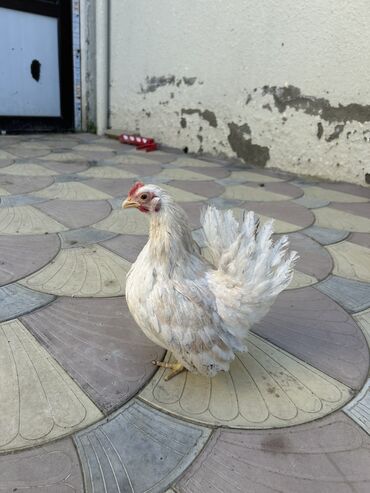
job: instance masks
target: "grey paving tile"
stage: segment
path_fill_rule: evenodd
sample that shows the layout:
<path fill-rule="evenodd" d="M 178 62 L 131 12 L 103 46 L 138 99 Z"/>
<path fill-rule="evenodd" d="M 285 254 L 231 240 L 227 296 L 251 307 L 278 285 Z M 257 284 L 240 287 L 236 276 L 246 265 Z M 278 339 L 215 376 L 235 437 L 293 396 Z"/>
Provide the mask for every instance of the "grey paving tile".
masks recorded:
<path fill-rule="evenodd" d="M 118 196 L 126 195 L 132 186 L 136 179 L 114 179 L 98 178 L 94 178 L 84 182 L 89 186 L 106 193 L 112 195 L 113 197 Z"/>
<path fill-rule="evenodd" d="M 10 195 L 8 196 L 1 197 L 0 202 L 0 207 L 12 207 L 17 206 L 28 205 L 43 202 L 47 199 L 35 197 L 28 195 Z"/>
<path fill-rule="evenodd" d="M 350 237 L 348 239 L 349 242 L 357 244 L 365 247 L 370 248 L 370 234 L 364 233 L 352 233 Z"/>
<path fill-rule="evenodd" d="M 212 197 L 217 197 L 222 194 L 225 190 L 225 188 L 214 181 L 194 181 L 186 180 L 188 181 L 180 180 L 173 180 L 168 183 L 172 186 L 191 192 L 198 194 L 202 196 L 211 198 Z"/>
<path fill-rule="evenodd" d="M 290 233 L 288 236 L 290 244 L 290 249 L 297 251 L 300 257 L 297 262 L 296 267 L 298 270 L 306 274 L 314 277 L 318 279 L 323 279 L 330 273 L 333 267 L 333 262 L 331 257 L 327 250 L 312 239 L 307 237 L 301 233 Z"/>
<path fill-rule="evenodd" d="M 328 201 L 304 196 L 294 200 L 294 202 L 310 209 L 318 208 L 326 206 L 330 203 Z"/>
<path fill-rule="evenodd" d="M 345 239 L 349 234 L 349 232 L 334 229 L 318 227 L 319 226 L 312 226 L 302 231 L 302 232 L 320 243 L 323 245 L 327 245 L 331 244 L 336 243 Z"/>
<path fill-rule="evenodd" d="M 370 378 L 368 380 L 359 394 L 348 404 L 343 408 L 344 412 L 363 428 L 370 436 Z"/>
<path fill-rule="evenodd" d="M 155 368 L 150 361 L 163 358 L 164 351 L 147 339 L 132 319 L 124 299 L 120 297 L 103 299 L 79 299 L 63 298 L 46 307 L 22 318 L 22 322 L 30 329 L 32 333 L 66 370 L 102 411 L 109 412 L 121 405 L 136 393 L 154 373 Z"/>
<path fill-rule="evenodd" d="M 346 416 L 342 413 L 337 413 L 318 422 L 281 430 L 249 431 L 242 432 L 222 430 L 215 433 L 205 449 L 174 487 L 180 493 L 203 493 L 207 492 L 238 493 L 269 493 L 273 492 L 290 493 L 367 493 L 370 489 L 370 437 Z"/>
<path fill-rule="evenodd" d="M 37 176 L 39 177 L 27 176 L 3 175 L 0 174 L 0 187 L 3 188 L 12 194 L 22 194 L 41 190 L 47 187 L 53 183 L 53 177 L 49 176 Z"/>
<path fill-rule="evenodd" d="M 201 211 L 207 206 L 207 202 L 184 202 L 179 204 L 181 205 L 181 206 L 185 211 L 189 219 L 189 223 L 191 227 L 197 229 L 201 227 L 200 219 Z"/>
<path fill-rule="evenodd" d="M 367 198 L 370 200 L 370 191 L 369 187 L 363 187 L 358 185 L 347 183 L 323 183 L 319 186 L 332 190 L 335 190 L 340 192 L 347 193 L 352 195 L 356 195 Z"/>
<path fill-rule="evenodd" d="M 252 210 L 259 214 L 287 222 L 305 228 L 311 226 L 315 219 L 313 214 L 311 211 L 304 207 L 291 201 L 275 202 L 256 202 L 248 201 L 243 203 L 242 207 L 247 210 Z"/>
<path fill-rule="evenodd" d="M 148 237 L 144 235 L 119 235 L 114 238 L 102 242 L 101 244 L 108 249 L 124 258 L 130 262 L 134 262 L 142 249 L 148 241 Z"/>
<path fill-rule="evenodd" d="M 156 411 L 137 401 L 132 401 L 110 420 L 89 430 L 80 433 L 75 437 L 82 464 L 85 480 L 86 493 L 105 491 L 112 493 L 126 492 L 137 493 L 162 493 L 191 463 L 204 445 L 210 434 L 210 430 L 181 421 Z"/>
<path fill-rule="evenodd" d="M 227 178 L 231 173 L 231 170 L 226 167 L 202 167 L 192 166 L 191 169 L 192 171 L 200 173 L 211 177 L 219 180 Z"/>
<path fill-rule="evenodd" d="M 25 236 L 9 235 L 0 235 L 0 250 L 1 254 L 0 267 L 0 285 L 8 284 L 24 277 L 40 269 L 55 257 L 59 250 L 60 246 L 60 242 L 58 236 L 53 233 L 48 235 L 29 235 Z"/>
<path fill-rule="evenodd" d="M 213 206 L 219 209 L 230 209 L 241 206 L 243 202 L 240 200 L 226 199 L 222 197 L 218 197 L 216 198 L 212 198 L 207 201 L 208 204 Z"/>
<path fill-rule="evenodd" d="M 42 162 L 42 164 L 44 167 L 56 172 L 69 175 L 75 173 L 83 172 L 83 171 L 87 170 L 89 166 L 88 162 L 84 163 L 85 162 L 72 163 L 56 162 L 52 162 L 48 163 Z"/>
<path fill-rule="evenodd" d="M 285 195 L 290 198 L 295 199 L 303 195 L 303 191 L 298 187 L 288 182 L 277 182 L 273 183 L 266 183 L 264 187 L 267 190 L 274 193 Z"/>
<path fill-rule="evenodd" d="M 57 221 L 72 229 L 78 229 L 90 225 L 103 219 L 109 215 L 111 211 L 110 204 L 106 201 L 72 201 L 56 199 L 34 205 L 39 209 Z"/>
<path fill-rule="evenodd" d="M 0 456 L 0 491 L 8 493 L 13 492 L 18 492 L 47 493 L 82 493 L 84 492 L 82 475 L 77 454 L 71 439 L 64 439 L 36 448 L 12 454 Z"/>
<path fill-rule="evenodd" d="M 353 214 L 364 217 L 370 219 L 370 204 L 369 202 L 365 203 L 347 203 L 333 202 L 331 205 L 332 208 Z"/>
<path fill-rule="evenodd" d="M 330 277 L 316 285 L 315 288 L 326 294 L 336 301 L 347 310 L 351 312 L 356 312 L 364 310 L 370 306 L 370 284 L 368 283 L 351 280 L 336 276 L 330 276 Z"/>
<path fill-rule="evenodd" d="M 62 248 L 68 248 L 79 247 L 101 242 L 107 240 L 116 236 L 116 234 L 108 231 L 99 230 L 92 228 L 85 228 L 77 229 L 59 233 L 62 241 Z"/>
<path fill-rule="evenodd" d="M 11 284 L 6 286 L 0 287 L 0 322 L 15 318 L 23 314 L 28 313 L 36 309 L 49 303 L 55 299 L 55 296 L 37 292 L 16 284 Z"/>
<path fill-rule="evenodd" d="M 271 342 L 344 384 L 356 389 L 360 389 L 367 375 L 369 364 L 369 353 L 364 335 L 352 318 L 346 311 L 324 294 L 310 286 L 303 289 L 286 291 L 281 294 L 265 318 L 253 328 L 254 332 Z"/>
<path fill-rule="evenodd" d="M 88 180 L 89 179 L 85 176 L 80 175 L 76 174 L 63 174 L 65 175 L 60 175 L 55 177 L 54 182 L 55 180 L 55 183 L 77 182 L 84 182 Z"/>

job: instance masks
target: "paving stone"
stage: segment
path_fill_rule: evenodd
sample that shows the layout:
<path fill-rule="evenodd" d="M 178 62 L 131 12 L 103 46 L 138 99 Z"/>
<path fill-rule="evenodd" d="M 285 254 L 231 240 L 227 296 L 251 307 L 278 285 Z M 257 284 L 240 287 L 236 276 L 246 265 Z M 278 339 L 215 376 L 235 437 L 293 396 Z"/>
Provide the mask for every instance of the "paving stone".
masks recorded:
<path fill-rule="evenodd" d="M 275 193 L 279 193 L 286 196 L 286 198 L 290 198 L 295 199 L 303 195 L 303 192 L 301 188 L 294 185 L 288 182 L 280 181 L 279 182 L 267 183 L 264 188 L 269 191 Z M 258 187 L 257 183 L 255 186 Z"/>
<path fill-rule="evenodd" d="M 36 197 L 33 197 L 29 195 L 8 195 L 6 196 L 1 198 L 0 203 L 0 207 L 13 207 L 23 205 L 30 205 L 46 201 L 47 199 L 40 198 Z"/>
<path fill-rule="evenodd" d="M 263 174 L 259 172 L 251 171 L 237 170 L 239 171 L 232 171 L 228 179 L 241 183 L 249 182 L 262 183 L 270 183 L 282 181 L 281 179 L 274 176 L 270 174 Z"/>
<path fill-rule="evenodd" d="M 0 249 L 1 253 L 0 268 L 0 285 L 8 284 L 28 275 L 40 269 L 55 257 L 60 247 L 60 242 L 57 235 L 52 234 L 50 235 L 20 236 L 8 236 L 0 235 Z"/>
<path fill-rule="evenodd" d="M 345 239 L 350 233 L 346 231 L 335 230 L 337 229 L 324 228 L 316 226 L 312 226 L 302 231 L 302 232 L 320 243 L 323 245 L 327 245 L 331 244 L 336 243 Z"/>
<path fill-rule="evenodd" d="M 326 183 L 322 184 L 323 188 L 334 190 L 341 192 L 364 197 L 370 200 L 370 191 L 369 187 L 363 187 L 358 185 L 347 183 Z"/>
<path fill-rule="evenodd" d="M 78 162 L 86 162 L 86 157 L 83 156 L 77 153 L 71 151 L 69 152 L 53 152 L 44 157 L 40 158 L 42 160 L 48 162 L 69 162 L 73 163 Z M 65 148 L 64 143 L 63 141 L 63 145 Z"/>
<path fill-rule="evenodd" d="M 111 207 L 107 201 L 76 201 L 60 200 L 56 199 L 45 203 L 37 204 L 37 208 L 49 216 L 62 223 L 69 228 L 75 229 L 87 226 L 108 217 L 111 211 Z"/>
<path fill-rule="evenodd" d="M 206 208 L 207 204 L 206 202 L 184 202 L 179 204 L 183 209 L 186 213 L 188 218 L 190 227 L 193 228 L 197 229 L 201 227 L 200 219 L 202 210 Z"/>
<path fill-rule="evenodd" d="M 259 215 L 273 218 L 277 221 L 279 221 L 293 225 L 297 225 L 295 230 L 310 227 L 316 218 L 311 211 L 304 207 L 290 201 L 278 202 L 268 202 L 264 203 L 260 202 L 253 202 L 249 201 L 242 204 L 242 207 L 246 210 L 253 210 Z M 281 232 L 288 232 L 293 230 L 291 228 Z"/>
<path fill-rule="evenodd" d="M 95 228 L 120 234 L 139 235 L 147 235 L 149 230 L 149 220 L 147 215 L 135 209 L 128 210 L 122 209 L 113 210 L 109 216 L 94 225 Z"/>
<path fill-rule="evenodd" d="M 50 148 L 47 144 L 40 141 L 33 142 L 29 140 L 28 142 L 24 142 L 13 144 L 6 148 L 6 150 L 15 156 L 22 158 L 35 158 L 45 156 L 51 152 Z"/>
<path fill-rule="evenodd" d="M 43 162 L 44 167 L 49 169 L 58 173 L 64 173 L 68 174 L 81 172 L 89 168 L 89 164 L 82 162 L 74 163 L 66 162 L 68 163 L 60 162 L 55 162 L 47 163 Z"/>
<path fill-rule="evenodd" d="M 366 282 L 370 282 L 370 249 L 347 241 L 345 241 L 326 247 L 330 253 L 334 261 L 334 265 L 333 274 L 346 278 Z"/>
<path fill-rule="evenodd" d="M 361 245 L 367 248 L 370 248 L 370 234 L 362 233 L 352 233 L 348 239 L 349 242 L 354 243 L 358 245 Z"/>
<path fill-rule="evenodd" d="M 37 164 L 29 163 L 24 163 L 20 164 L 16 163 L 8 167 L 1 169 L 1 173 L 4 175 L 10 174 L 8 175 L 29 176 L 53 176 L 57 174 L 56 172 L 46 168 Z"/>
<path fill-rule="evenodd" d="M 63 183 L 55 183 L 47 188 L 35 193 L 35 195 L 52 199 L 71 200 L 81 201 L 94 200 L 105 200 L 110 198 L 112 196 L 107 194 L 89 186 L 84 183 L 74 182 L 67 182 Z"/>
<path fill-rule="evenodd" d="M 294 200 L 294 202 L 307 208 L 312 209 L 323 207 L 329 205 L 329 201 L 314 198 L 310 198 L 304 195 L 304 196 Z"/>
<path fill-rule="evenodd" d="M 316 199 L 333 202 L 353 203 L 360 202 L 366 202 L 370 199 L 357 195 L 342 192 L 318 186 L 308 186 L 304 188 L 304 194 L 306 198 Z"/>
<path fill-rule="evenodd" d="M 155 160 L 142 153 L 131 153 L 129 154 L 124 154 L 118 155 L 110 159 L 109 158 L 109 162 L 113 164 L 129 165 L 151 165 L 155 166 L 159 163 Z"/>
<path fill-rule="evenodd" d="M 237 355 L 228 373 L 220 373 L 212 379 L 186 372 L 167 382 L 163 379 L 167 370 L 160 369 L 140 395 L 142 399 L 167 412 L 201 423 L 241 428 L 257 428 L 286 427 L 311 421 L 324 416 L 343 406 L 351 398 L 351 390 L 346 386 L 286 352 L 255 335 L 250 333 L 248 345 L 249 352 Z"/>
<path fill-rule="evenodd" d="M 32 206 L 26 205 L 27 206 L 9 207 L 4 207 L 0 208 L 0 233 L 3 234 L 13 235 L 20 234 L 38 234 L 53 233 L 66 230 L 66 227 Z"/>
<path fill-rule="evenodd" d="M 63 436 L 86 426 L 101 418 L 101 413 L 64 371 L 36 341 L 18 320 L 1 323 L 0 328 L 0 355 L 2 380 L 1 391 L 2 398 L 0 404 L 0 451 L 11 450 L 33 446 Z"/>
<path fill-rule="evenodd" d="M 203 200 L 207 197 L 197 194 L 183 190 L 179 188 L 166 184 L 162 184 L 161 187 L 163 190 L 167 191 L 176 202 L 198 202 Z"/>
<path fill-rule="evenodd" d="M 244 185 L 232 185 L 224 187 L 227 188 L 221 197 L 227 199 L 247 201 L 280 201 L 287 200 L 287 196 L 280 193 L 275 193 L 268 190 L 264 187 L 255 187 Z"/>
<path fill-rule="evenodd" d="M 83 482 L 82 475 L 77 454 L 71 439 L 67 438 L 44 445 L 37 448 L 12 454 L 0 456 L 0 492 L 21 492 L 25 491 L 34 492 L 51 492 L 60 493 L 69 492 L 82 493 L 83 489 Z"/>
<path fill-rule="evenodd" d="M 369 233 L 370 229 L 370 219 L 344 211 L 339 212 L 339 209 L 332 207 L 333 203 L 331 207 L 324 207 L 319 209 L 315 209 L 314 212 L 316 219 L 315 226 L 318 226 L 326 228 L 332 228 L 344 231 Z M 341 204 L 347 206 L 350 204 Z"/>
<path fill-rule="evenodd" d="M 191 168 L 192 171 L 200 173 L 216 179 L 222 179 L 226 178 L 230 175 L 231 171 L 228 168 L 224 167 L 206 167 L 208 168 L 193 166 Z"/>
<path fill-rule="evenodd" d="M 370 438 L 347 417 L 342 413 L 337 413 L 320 421 L 293 428 L 279 430 L 238 432 L 229 430 L 222 430 L 215 433 L 204 450 L 175 486 L 178 493 L 201 493 L 205 492 L 240 493 L 248 492 L 259 493 L 281 492 L 288 493 L 366 493 L 370 486 Z"/>
<path fill-rule="evenodd" d="M 77 447 L 81 458 L 85 481 L 86 493 L 105 491 L 112 493 L 129 491 L 133 493 L 161 493 L 189 466 L 206 442 L 210 434 L 210 430 L 189 424 L 157 412 L 137 401 L 132 401 L 110 420 L 89 430 L 79 433 L 76 438 Z"/>
<path fill-rule="evenodd" d="M 250 206 L 249 207 L 249 203 L 247 208 L 239 208 L 241 207 L 231 208 L 237 220 L 241 221 L 245 214 L 250 210 L 255 212 L 259 219 L 262 224 L 274 218 L 274 223 L 273 227 L 276 234 L 293 232 L 302 228 L 298 225 L 278 219 L 272 216 L 267 216 L 260 213 L 258 207 Z"/>
<path fill-rule="evenodd" d="M 142 235 L 118 235 L 111 239 L 102 242 L 101 245 L 115 253 L 124 258 L 130 262 L 135 262 L 137 257 L 147 242 L 148 240 L 148 236 Z"/>
<path fill-rule="evenodd" d="M 26 176 L 4 175 L 0 175 L 0 187 L 5 189 L 8 192 L 12 194 L 21 194 L 39 191 L 47 187 L 53 183 L 53 178 L 51 177 L 42 176 L 38 177 Z"/>
<path fill-rule="evenodd" d="M 92 297 L 101 297 L 120 296 L 124 294 L 126 274 L 131 267 L 130 263 L 106 249 L 98 245 L 64 249 L 43 269 L 19 282 L 23 285 L 32 289 L 61 296 Z"/>
<path fill-rule="evenodd" d="M 171 180 L 180 181 L 189 181 L 193 182 L 200 181 L 200 182 L 205 181 L 209 181 L 210 177 L 201 173 L 195 172 L 188 168 L 168 168 L 163 170 L 158 174 L 157 178 L 163 178 Z"/>
<path fill-rule="evenodd" d="M 365 203 L 347 203 L 333 202 L 331 205 L 334 209 L 338 211 L 338 210 L 346 212 L 366 218 L 370 220 L 370 204 L 369 202 Z M 366 232 L 370 232 L 370 228 L 369 230 Z"/>
<path fill-rule="evenodd" d="M 213 197 L 217 197 L 224 192 L 225 188 L 214 181 L 187 181 L 173 180 L 168 184 L 186 191 L 193 192 L 199 195 L 210 198 Z"/>
<path fill-rule="evenodd" d="M 140 177 L 147 176 L 151 176 L 156 175 L 161 172 L 162 168 L 160 164 L 156 163 L 158 164 L 150 163 L 152 164 L 133 164 L 125 167 L 127 170 L 135 174 Z"/>
<path fill-rule="evenodd" d="M 299 270 L 295 269 L 293 275 L 292 281 L 286 289 L 288 289 L 288 290 L 301 288 L 312 285 L 318 282 L 317 278 L 314 277 L 299 271 Z"/>
<path fill-rule="evenodd" d="M 296 264 L 296 268 L 303 273 L 320 280 L 326 277 L 331 271 L 333 267 L 333 263 L 331 258 L 326 249 L 310 238 L 307 238 L 303 233 L 292 233 L 288 235 L 289 241 L 289 248 L 298 252 L 299 258 Z"/>
<path fill-rule="evenodd" d="M 288 291 L 281 293 L 265 318 L 252 329 L 255 333 L 300 359 L 348 386 L 357 389 L 361 388 L 368 372 L 369 356 L 365 338 L 352 318 L 340 306 L 318 290 L 309 287 L 304 289 L 293 291 Z"/>
<path fill-rule="evenodd" d="M 216 163 L 190 157 L 180 156 L 172 162 L 172 164 L 183 167 L 188 167 L 209 168 L 214 168 L 222 166 Z"/>
<path fill-rule="evenodd" d="M 15 158 L 16 157 L 12 154 L 2 149 L 0 149 L 0 162 L 3 163 L 1 164 L 6 166 L 14 162 Z"/>
<path fill-rule="evenodd" d="M 0 288 L 0 321 L 6 321 L 17 317 L 23 314 L 28 313 L 36 309 L 49 303 L 54 300 L 54 296 L 49 295 L 31 290 L 17 284 L 9 284 Z"/>
<path fill-rule="evenodd" d="M 135 181 L 135 179 L 113 179 L 93 178 L 88 180 L 87 184 L 95 189 L 99 190 L 110 195 L 111 197 L 122 196 L 124 195 L 126 197 L 130 189 Z"/>
<path fill-rule="evenodd" d="M 360 393 L 348 404 L 343 408 L 344 412 L 363 428 L 370 436 L 370 379 L 368 379 Z"/>
<path fill-rule="evenodd" d="M 89 396 L 102 411 L 106 413 L 111 411 L 124 403 L 139 391 L 156 369 L 151 361 L 163 358 L 164 351 L 148 340 L 134 322 L 123 298 L 93 299 L 80 299 L 62 298 L 42 309 L 23 317 L 22 321 L 37 339 Z"/>
<path fill-rule="evenodd" d="M 361 328 L 368 342 L 369 348 L 370 346 L 370 309 L 354 314 L 353 317 L 357 322 Z"/>
<path fill-rule="evenodd" d="M 54 179 L 54 183 L 58 183 L 75 182 L 86 182 L 88 179 L 88 177 L 76 174 L 63 174 L 65 175 L 60 175 L 55 177 Z"/>
<path fill-rule="evenodd" d="M 370 284 L 362 282 L 347 279 L 335 276 L 329 276 L 329 277 L 315 286 L 318 289 L 329 296 L 336 301 L 347 310 L 351 312 L 357 312 L 370 307 Z"/>
<path fill-rule="evenodd" d="M 60 237 L 62 241 L 62 248 L 71 248 L 82 247 L 93 244 L 103 242 L 107 240 L 116 236 L 115 233 L 99 230 L 92 228 L 85 228 L 81 229 L 69 230 L 69 231 L 60 233 Z"/>
<path fill-rule="evenodd" d="M 133 179 L 137 176 L 136 174 L 117 167 L 109 166 L 101 166 L 99 167 L 92 167 L 85 171 L 79 174 L 83 177 L 100 178 L 117 179 L 115 178 L 124 179 Z"/>

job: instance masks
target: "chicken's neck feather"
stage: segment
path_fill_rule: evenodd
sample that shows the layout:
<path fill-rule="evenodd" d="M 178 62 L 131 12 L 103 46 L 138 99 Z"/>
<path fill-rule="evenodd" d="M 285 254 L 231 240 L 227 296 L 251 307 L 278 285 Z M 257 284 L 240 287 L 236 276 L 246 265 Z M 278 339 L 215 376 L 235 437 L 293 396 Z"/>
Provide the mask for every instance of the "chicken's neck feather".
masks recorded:
<path fill-rule="evenodd" d="M 149 252 L 152 258 L 153 262 L 159 262 L 163 265 L 167 264 L 173 268 L 172 264 L 186 260 L 191 255 L 195 253 L 194 242 L 192 238 L 186 214 L 176 203 L 169 199 L 164 201 L 159 211 L 151 215 L 149 239 Z"/>

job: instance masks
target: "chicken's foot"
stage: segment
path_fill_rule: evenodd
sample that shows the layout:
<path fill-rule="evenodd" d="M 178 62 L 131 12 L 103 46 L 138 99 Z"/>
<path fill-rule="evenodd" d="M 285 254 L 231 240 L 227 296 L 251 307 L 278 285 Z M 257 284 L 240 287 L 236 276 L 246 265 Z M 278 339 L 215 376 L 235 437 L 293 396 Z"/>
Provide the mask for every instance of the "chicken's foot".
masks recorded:
<path fill-rule="evenodd" d="M 157 366 L 173 370 L 170 374 L 165 377 L 165 381 L 167 381 L 171 379 L 182 372 L 185 371 L 185 367 L 180 363 L 176 362 L 177 363 L 160 362 L 162 361 L 153 360 L 152 363 Z"/>

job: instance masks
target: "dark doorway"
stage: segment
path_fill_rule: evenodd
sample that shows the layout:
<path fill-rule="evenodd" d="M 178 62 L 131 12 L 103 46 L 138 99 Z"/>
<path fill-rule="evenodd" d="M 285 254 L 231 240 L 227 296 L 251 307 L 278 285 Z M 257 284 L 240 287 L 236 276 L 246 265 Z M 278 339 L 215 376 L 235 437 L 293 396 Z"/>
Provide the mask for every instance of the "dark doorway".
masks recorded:
<path fill-rule="evenodd" d="M 0 0 L 0 130 L 8 133 L 27 132 L 72 130 L 74 125 L 73 88 L 72 27 L 71 0 Z"/>

